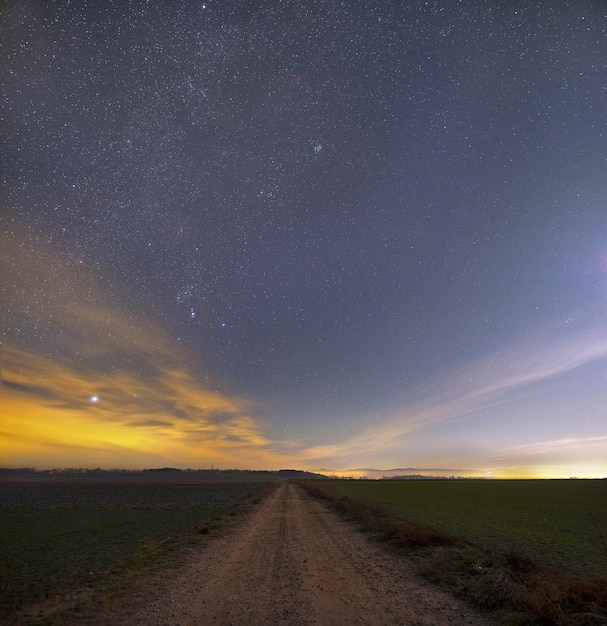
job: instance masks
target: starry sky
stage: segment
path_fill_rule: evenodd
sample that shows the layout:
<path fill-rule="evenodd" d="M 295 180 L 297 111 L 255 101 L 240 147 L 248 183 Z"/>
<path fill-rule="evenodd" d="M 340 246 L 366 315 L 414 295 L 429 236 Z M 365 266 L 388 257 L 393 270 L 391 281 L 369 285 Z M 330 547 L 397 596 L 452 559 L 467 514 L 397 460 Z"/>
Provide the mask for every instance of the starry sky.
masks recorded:
<path fill-rule="evenodd" d="M 607 10 L 603 1 L 377 0 L 35 1 L 5 1 L 0 20 L 0 171 L 0 315 L 2 382 L 0 389 L 0 465 L 15 467 L 209 467 L 267 469 L 291 467 L 357 475 L 403 467 L 420 473 L 481 476 L 607 476 Z"/>

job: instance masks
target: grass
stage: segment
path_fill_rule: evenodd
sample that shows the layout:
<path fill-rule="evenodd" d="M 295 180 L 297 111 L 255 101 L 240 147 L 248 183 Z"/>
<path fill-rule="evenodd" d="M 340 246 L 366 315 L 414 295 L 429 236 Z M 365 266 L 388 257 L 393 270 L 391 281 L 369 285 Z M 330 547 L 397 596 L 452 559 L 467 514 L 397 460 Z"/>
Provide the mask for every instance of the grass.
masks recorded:
<path fill-rule="evenodd" d="M 119 485 L 79 484 L 3 484 L 0 502 L 0 615 L 7 615 L 21 605 L 75 587 L 86 585 L 100 585 L 119 574 L 127 578 L 137 570 L 154 568 L 174 557 L 181 549 L 219 525 L 221 516 L 229 515 L 248 498 L 257 497 L 266 485 L 261 483 L 197 485 L 139 484 Z"/>
<path fill-rule="evenodd" d="M 309 481 L 301 483 L 313 494 L 328 500 L 340 511 L 357 522 L 366 530 L 410 559 L 420 574 L 448 588 L 505 624 L 555 624 L 561 626 L 607 624 L 607 555 L 604 549 L 604 530 L 607 524 L 607 485 L 604 481 Z"/>
<path fill-rule="evenodd" d="M 604 539 L 607 532 L 607 481 L 589 480 L 560 480 L 434 481 L 344 481 L 335 484 L 340 495 L 382 505 L 399 518 L 412 520 L 434 527 L 468 541 L 479 543 L 497 552 L 507 552 L 513 549 L 522 550 L 530 557 L 551 566 L 585 576 L 607 575 L 607 556 Z"/>

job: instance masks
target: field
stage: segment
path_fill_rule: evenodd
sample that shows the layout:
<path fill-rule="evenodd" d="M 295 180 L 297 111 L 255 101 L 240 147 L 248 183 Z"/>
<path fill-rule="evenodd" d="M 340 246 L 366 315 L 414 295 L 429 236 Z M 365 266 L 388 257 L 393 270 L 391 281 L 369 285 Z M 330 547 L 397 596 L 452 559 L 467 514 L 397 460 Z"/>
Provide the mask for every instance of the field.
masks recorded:
<path fill-rule="evenodd" d="M 512 550 L 524 553 L 536 561 L 583 576 L 607 576 L 607 481 L 593 480 L 412 480 L 408 481 L 336 481 L 332 483 L 340 495 L 382 505 L 400 518 L 416 521 L 497 552 L 506 553 Z"/>
<path fill-rule="evenodd" d="M 2 599 L 0 614 L 5 613 L 22 603 L 77 585 L 88 584 L 122 568 L 138 567 L 142 558 L 174 543 L 184 534 L 199 537 L 217 524 L 218 518 L 250 496 L 262 490 L 268 484 L 257 482 L 198 484 L 191 482 L 173 484 L 162 477 L 162 481 L 147 480 L 141 481 L 98 482 L 80 478 L 65 480 L 10 481 L 0 484 L 0 595 Z"/>
<path fill-rule="evenodd" d="M 145 473 L 51 474 L 5 478 L 0 481 L 0 613 L 24 624 L 23 616 L 66 617 L 68 624 L 74 615 L 113 615 L 129 594 L 154 580 L 151 620 L 163 599 L 169 624 L 176 609 L 172 601 L 178 594 L 185 615 L 201 614 L 212 605 L 232 620 L 234 591 L 252 601 L 241 606 L 246 614 L 254 605 L 262 623 L 276 623 L 278 601 L 290 616 L 309 602 L 318 606 L 317 620 L 334 608 L 335 594 L 361 600 L 356 616 L 369 604 L 369 586 L 394 557 L 360 557 L 369 541 L 335 549 L 347 533 L 344 517 L 384 543 L 417 571 L 505 625 L 593 626 L 607 623 L 606 481 L 468 481 L 462 480 L 380 481 L 304 480 L 298 482 L 312 493 L 330 501 L 343 517 L 331 520 L 303 496 L 298 488 L 285 482 L 285 471 L 273 480 L 264 475 L 209 472 L 162 471 Z M 254 509 L 251 524 L 233 526 L 234 532 L 222 533 L 217 543 L 206 540 L 207 534 L 260 498 L 270 483 L 280 487 Z M 371 594 L 382 611 L 391 606 L 397 615 L 409 601 L 398 608 L 393 603 L 402 570 L 387 577 Z M 436 588 L 425 588 L 427 615 L 446 602 L 435 598 Z M 256 542 L 248 543 L 246 562 L 241 531 L 256 529 Z M 214 582 L 203 599 L 197 597 L 201 575 Z M 453 623 L 460 623 L 461 609 L 454 609 Z M 376 558 L 374 574 L 369 574 L 372 559 Z M 418 611 L 421 587 L 415 591 Z M 160 580 L 166 592 L 157 593 Z M 352 586 L 345 590 L 344 576 Z M 197 555 L 198 561 L 183 557 Z"/>
<path fill-rule="evenodd" d="M 511 626 L 550 624 L 561 626 L 607 625 L 607 480 L 530 480 L 526 481 L 488 480 L 440 480 L 352 481 L 334 480 L 329 481 L 301 481 L 301 485 L 318 497 L 328 500 L 339 511 L 377 539 L 384 542 L 410 562 L 419 574 L 444 587 L 492 616 L 499 623 Z"/>

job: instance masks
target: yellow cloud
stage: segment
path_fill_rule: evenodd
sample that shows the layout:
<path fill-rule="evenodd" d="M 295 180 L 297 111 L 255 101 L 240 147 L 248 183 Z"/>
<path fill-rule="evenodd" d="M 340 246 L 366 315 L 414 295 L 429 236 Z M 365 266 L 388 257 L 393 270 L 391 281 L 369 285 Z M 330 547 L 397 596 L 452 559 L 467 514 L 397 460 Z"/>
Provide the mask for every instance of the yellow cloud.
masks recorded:
<path fill-rule="evenodd" d="M 187 467 L 217 466 L 270 468 L 286 464 L 287 459 L 263 433 L 262 423 L 249 414 L 249 405 L 243 399 L 214 390 L 205 378 L 194 376 L 200 366 L 193 357 L 150 320 L 129 313 L 114 301 L 98 275 L 68 258 L 48 243 L 40 243 L 33 249 L 23 244 L 28 238 L 5 234 L 0 246 L 0 291 L 8 295 L 9 307 L 7 341 L 2 350 L 2 383 L 0 387 L 0 463 L 7 465 L 143 467 L 159 463 Z"/>
<path fill-rule="evenodd" d="M 215 465 L 268 468 L 283 464 L 287 458 L 272 451 L 273 442 L 265 437 L 258 421 L 247 414 L 245 402 L 201 387 L 186 371 L 160 370 L 152 380 L 132 372 L 94 375 L 83 373 L 45 357 L 7 346 L 4 352 L 1 406 L 3 418 L 0 430 L 0 455 L 4 464 L 15 465 L 28 458 L 26 465 L 37 465 L 37 459 L 47 459 L 46 465 L 73 465 L 87 460 L 87 450 L 95 460 L 93 465 L 148 466 L 158 459 L 180 466 L 195 467 Z"/>

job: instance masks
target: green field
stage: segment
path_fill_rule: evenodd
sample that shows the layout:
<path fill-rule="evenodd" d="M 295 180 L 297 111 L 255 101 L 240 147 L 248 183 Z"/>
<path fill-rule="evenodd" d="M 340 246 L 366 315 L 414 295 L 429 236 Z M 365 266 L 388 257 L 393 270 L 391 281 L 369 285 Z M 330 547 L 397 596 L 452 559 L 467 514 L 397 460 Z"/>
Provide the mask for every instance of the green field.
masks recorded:
<path fill-rule="evenodd" d="M 75 585 L 89 583 L 104 574 L 123 567 L 176 542 L 176 536 L 189 529 L 191 535 L 198 536 L 205 533 L 218 517 L 251 495 L 262 490 L 268 483 L 213 484 L 126 483 L 120 484 L 84 482 L 38 483 L 4 483 L 0 486 L 0 614 L 8 612 L 21 603 Z"/>
<path fill-rule="evenodd" d="M 340 495 L 382 505 L 400 518 L 422 522 L 431 527 L 447 532 L 472 543 L 503 553 L 513 550 L 526 554 L 539 562 L 577 574 L 603 577 L 607 576 L 607 480 L 407 480 L 403 481 L 332 481 Z"/>

